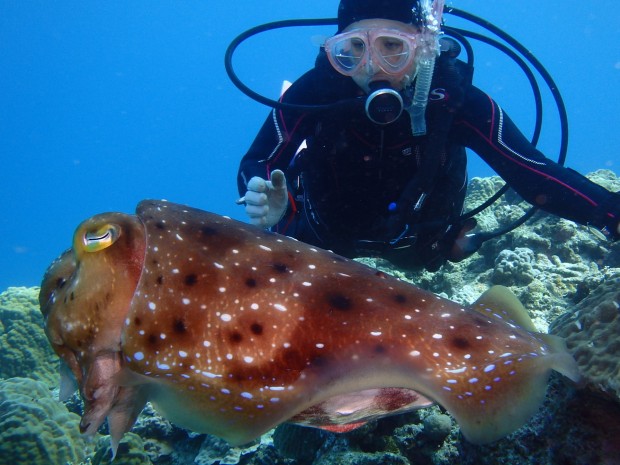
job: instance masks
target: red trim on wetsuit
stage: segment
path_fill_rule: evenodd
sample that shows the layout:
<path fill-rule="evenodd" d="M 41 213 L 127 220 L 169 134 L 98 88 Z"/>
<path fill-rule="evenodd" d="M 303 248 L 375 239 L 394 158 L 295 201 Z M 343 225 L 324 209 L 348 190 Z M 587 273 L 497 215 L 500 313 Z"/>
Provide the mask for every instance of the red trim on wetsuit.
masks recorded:
<path fill-rule="evenodd" d="M 467 121 L 463 121 L 462 124 L 481 136 L 485 140 L 493 147 L 495 151 L 501 154 L 512 162 L 533 172 L 545 178 L 553 181 L 579 196 L 595 207 L 600 205 L 581 192 L 575 189 L 554 177 L 535 169 L 529 165 L 519 161 L 507 153 L 499 146 L 494 143 L 494 141 L 501 145 L 499 137 L 499 129 L 496 130 L 495 126 L 499 124 L 499 118 L 495 110 L 496 103 L 487 95 L 491 105 L 492 119 L 491 117 L 490 133 L 487 137 L 481 130 Z"/>

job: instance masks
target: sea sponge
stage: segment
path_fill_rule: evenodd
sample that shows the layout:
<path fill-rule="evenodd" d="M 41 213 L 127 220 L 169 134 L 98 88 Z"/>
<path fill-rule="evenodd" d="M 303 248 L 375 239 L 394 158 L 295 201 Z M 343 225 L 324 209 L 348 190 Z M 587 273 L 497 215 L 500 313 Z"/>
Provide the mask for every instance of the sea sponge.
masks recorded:
<path fill-rule="evenodd" d="M 42 381 L 51 387 L 58 385 L 58 360 L 49 343 L 43 329 L 44 325 L 43 318 L 39 309 L 38 296 L 39 288 L 10 287 L 4 292 L 0 293 L 0 361 L 0 378 L 26 377 Z"/>
<path fill-rule="evenodd" d="M 68 411 L 64 405 L 56 400 L 49 389 L 44 383 L 26 378 L 12 378 L 0 381 L 0 465 L 31 464 L 56 464 L 79 463 L 84 460 L 90 448 L 79 432 L 79 416 Z"/>
<path fill-rule="evenodd" d="M 562 316 L 552 324 L 550 329 L 552 333 L 564 337 L 568 348 L 577 362 L 581 372 L 589 385 L 605 392 L 620 402 L 620 272 L 607 279 L 594 290 L 568 313 Z"/>

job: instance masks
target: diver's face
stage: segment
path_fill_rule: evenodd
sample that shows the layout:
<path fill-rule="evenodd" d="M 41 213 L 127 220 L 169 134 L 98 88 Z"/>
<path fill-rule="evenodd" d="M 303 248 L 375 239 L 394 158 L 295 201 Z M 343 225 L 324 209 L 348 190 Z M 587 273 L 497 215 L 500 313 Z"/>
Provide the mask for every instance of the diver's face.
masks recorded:
<path fill-rule="evenodd" d="M 406 67 L 395 72 L 388 72 L 392 60 L 397 60 L 403 53 L 403 42 L 380 36 L 372 43 L 372 51 L 366 51 L 367 59 L 364 65 L 359 67 L 351 76 L 355 83 L 367 93 L 370 92 L 369 84 L 376 81 L 387 81 L 393 89 L 399 91 L 411 83 L 415 74 L 415 60 L 411 59 Z M 343 32 L 360 31 L 360 32 L 380 30 L 398 31 L 410 37 L 415 44 L 415 37 L 419 30 L 415 26 L 397 21 L 382 19 L 369 19 L 359 21 L 348 26 Z M 415 48 L 409 48 L 409 53 L 415 54 Z M 383 56 L 383 64 L 376 57 Z M 361 43 L 359 53 L 363 52 Z"/>

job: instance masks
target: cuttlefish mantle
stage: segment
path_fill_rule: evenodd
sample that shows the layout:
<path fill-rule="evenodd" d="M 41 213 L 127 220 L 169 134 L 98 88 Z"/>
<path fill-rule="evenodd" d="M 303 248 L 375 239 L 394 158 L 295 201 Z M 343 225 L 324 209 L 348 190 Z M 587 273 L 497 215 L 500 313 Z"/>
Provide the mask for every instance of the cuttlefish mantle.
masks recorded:
<path fill-rule="evenodd" d="M 524 424 L 541 404 L 551 369 L 578 380 L 577 367 L 559 339 L 536 333 L 519 302 L 505 289 L 496 287 L 467 308 L 361 264 L 299 242 L 217 215 L 169 202 L 142 201 L 135 215 L 108 212 L 83 222 L 76 231 L 72 248 L 49 267 L 42 284 L 40 299 L 49 341 L 75 377 L 86 406 L 81 425 L 85 433 L 94 433 L 107 417 L 115 444 L 131 428 L 144 403 L 150 400 L 159 412 L 173 422 L 195 431 L 218 435 L 233 444 L 244 444 L 286 420 L 342 432 L 379 417 L 438 402 L 456 419 L 465 437 L 476 444 L 497 440 Z"/>

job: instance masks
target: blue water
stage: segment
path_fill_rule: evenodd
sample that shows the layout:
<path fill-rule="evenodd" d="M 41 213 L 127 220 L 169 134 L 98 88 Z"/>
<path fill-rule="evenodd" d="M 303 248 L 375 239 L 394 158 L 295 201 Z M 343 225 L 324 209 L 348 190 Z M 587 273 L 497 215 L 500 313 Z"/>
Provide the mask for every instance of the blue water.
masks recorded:
<path fill-rule="evenodd" d="M 269 110 L 246 97 L 230 83 L 224 71 L 223 56 L 228 43 L 241 31 L 260 23 L 289 18 L 334 17 L 337 0 L 314 0 L 310 2 L 256 1 L 98 1 L 0 0 L 0 239 L 0 290 L 17 285 L 37 285 L 49 262 L 70 245 L 74 228 L 85 218 L 104 211 L 131 212 L 141 198 L 163 198 L 243 219 L 241 208 L 236 206 L 236 167 Z M 603 167 L 619 172 L 618 107 L 620 99 L 620 20 L 616 1 L 580 2 L 525 0 L 461 0 L 452 5 L 483 17 L 512 34 L 533 52 L 554 77 L 566 101 L 571 129 L 568 165 L 584 173 Z M 284 79 L 295 79 L 313 64 L 316 49 L 312 36 L 334 33 L 332 27 L 278 31 L 250 41 L 239 50 L 235 63 L 242 78 L 256 90 L 275 98 Z M 531 132 L 533 113 L 531 91 L 515 66 L 485 46 L 477 46 L 475 82 L 499 101 L 527 135 Z M 540 147 L 551 159 L 558 157 L 558 123 L 553 107 L 549 103 Z M 485 176 L 493 173 L 472 154 L 470 175 Z M 448 25 L 463 26 L 463 22 L 448 16 Z"/>

